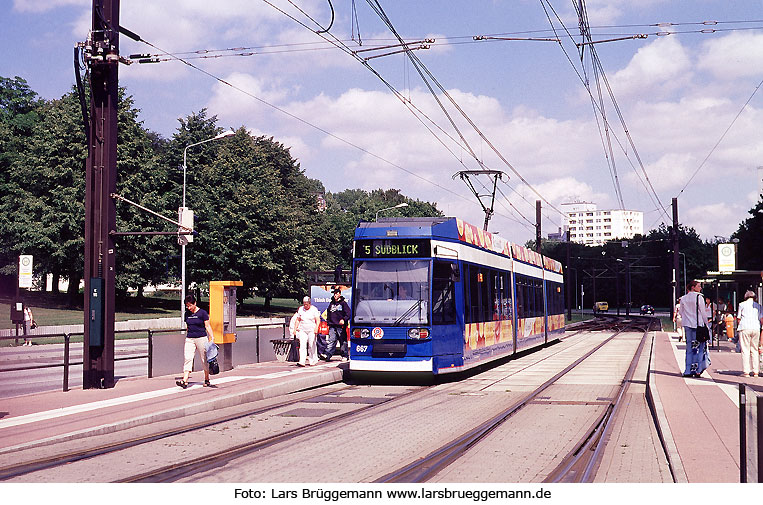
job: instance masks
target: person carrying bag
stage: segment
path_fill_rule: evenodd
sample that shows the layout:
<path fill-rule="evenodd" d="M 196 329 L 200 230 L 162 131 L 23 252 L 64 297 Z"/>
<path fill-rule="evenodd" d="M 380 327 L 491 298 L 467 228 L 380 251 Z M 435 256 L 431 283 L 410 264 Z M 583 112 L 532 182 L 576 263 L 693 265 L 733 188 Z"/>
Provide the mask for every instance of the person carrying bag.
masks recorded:
<path fill-rule="evenodd" d="M 687 293 L 680 300 L 680 311 L 686 344 L 685 368 L 683 373 L 683 377 L 700 377 L 704 370 L 710 365 L 710 361 L 707 343 L 711 337 L 707 323 L 708 319 L 706 305 L 701 290 L 701 283 L 693 279 L 687 288 Z"/>

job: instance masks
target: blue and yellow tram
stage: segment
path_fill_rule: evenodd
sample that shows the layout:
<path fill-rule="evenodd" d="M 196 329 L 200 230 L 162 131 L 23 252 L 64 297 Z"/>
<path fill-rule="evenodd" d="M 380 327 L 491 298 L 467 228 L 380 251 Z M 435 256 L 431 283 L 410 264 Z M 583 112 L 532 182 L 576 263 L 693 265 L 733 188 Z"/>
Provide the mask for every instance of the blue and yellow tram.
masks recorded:
<path fill-rule="evenodd" d="M 390 218 L 374 222 L 361 222 L 355 232 L 353 270 L 353 315 L 351 325 L 350 372 L 411 372 L 438 374 L 462 371 L 546 342 L 564 332 L 563 276 L 561 263 L 487 232 L 456 218 Z"/>

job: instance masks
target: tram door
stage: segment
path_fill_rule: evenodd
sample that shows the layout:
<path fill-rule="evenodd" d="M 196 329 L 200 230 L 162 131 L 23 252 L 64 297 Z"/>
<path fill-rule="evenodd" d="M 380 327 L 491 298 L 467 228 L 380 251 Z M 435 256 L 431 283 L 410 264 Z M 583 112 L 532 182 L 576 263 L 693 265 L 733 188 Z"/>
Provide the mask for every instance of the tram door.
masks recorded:
<path fill-rule="evenodd" d="M 458 263 L 435 259 L 433 263 L 432 280 L 432 319 L 433 329 L 432 352 L 436 360 L 442 361 L 442 363 L 434 363 L 436 367 L 440 368 L 449 366 L 448 361 L 452 361 L 463 352 L 463 313 L 457 310 L 457 293 L 460 297 L 463 291 L 460 287 L 461 277 Z"/>

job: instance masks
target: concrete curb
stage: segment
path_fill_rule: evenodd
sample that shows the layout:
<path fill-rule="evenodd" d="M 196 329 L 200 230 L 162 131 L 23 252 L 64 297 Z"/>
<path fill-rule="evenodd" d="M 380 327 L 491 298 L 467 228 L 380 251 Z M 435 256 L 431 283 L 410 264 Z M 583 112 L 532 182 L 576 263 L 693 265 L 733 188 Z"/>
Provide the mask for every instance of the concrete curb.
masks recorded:
<path fill-rule="evenodd" d="M 268 385 L 260 386 L 253 389 L 194 403 L 108 424 L 91 427 L 76 431 L 0 449 L 0 455 L 9 453 L 88 437 L 114 433 L 121 430 L 202 413 L 287 394 L 302 390 L 338 382 L 343 379 L 343 370 L 339 367 L 317 373 L 290 379 L 284 377 L 280 382 Z"/>
<path fill-rule="evenodd" d="M 648 404 L 650 405 L 658 433 L 662 442 L 670 468 L 676 483 L 688 483 L 689 481 L 684 468 L 673 436 L 657 389 L 653 369 L 653 363 L 652 359 L 654 352 L 654 345 L 657 331 L 652 338 L 646 395 Z"/>

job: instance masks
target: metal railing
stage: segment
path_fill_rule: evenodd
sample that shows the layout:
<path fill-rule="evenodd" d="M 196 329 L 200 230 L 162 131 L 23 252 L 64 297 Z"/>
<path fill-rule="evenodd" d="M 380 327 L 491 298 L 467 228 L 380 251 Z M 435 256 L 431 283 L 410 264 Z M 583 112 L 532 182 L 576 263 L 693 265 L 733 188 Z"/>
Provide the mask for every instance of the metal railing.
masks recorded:
<path fill-rule="evenodd" d="M 28 335 L 24 338 L 31 341 L 32 339 L 63 337 L 64 341 L 63 354 L 63 363 L 40 364 L 29 366 L 21 366 L 9 368 L 0 368 L 0 373 L 63 367 L 63 379 L 62 390 L 65 392 L 69 391 L 69 367 L 83 365 L 84 361 L 70 362 L 71 336 L 84 335 L 84 331 L 78 332 L 35 333 L 32 337 Z M 187 330 L 178 328 L 174 329 L 121 330 L 115 330 L 114 334 L 138 334 L 146 331 L 147 337 L 147 353 L 143 354 L 115 357 L 114 361 L 122 361 L 142 359 L 147 359 L 147 378 L 153 378 L 153 338 L 155 334 L 164 333 L 176 334 L 185 332 Z M 284 338 L 286 334 L 287 318 L 282 323 L 268 322 L 237 326 L 236 330 L 256 329 L 256 362 L 260 362 L 259 344 L 260 340 L 260 328 L 265 327 L 276 327 L 281 326 Z M 0 336 L 0 340 L 16 340 L 17 336 Z M 135 341 L 144 337 L 136 336 Z"/>

